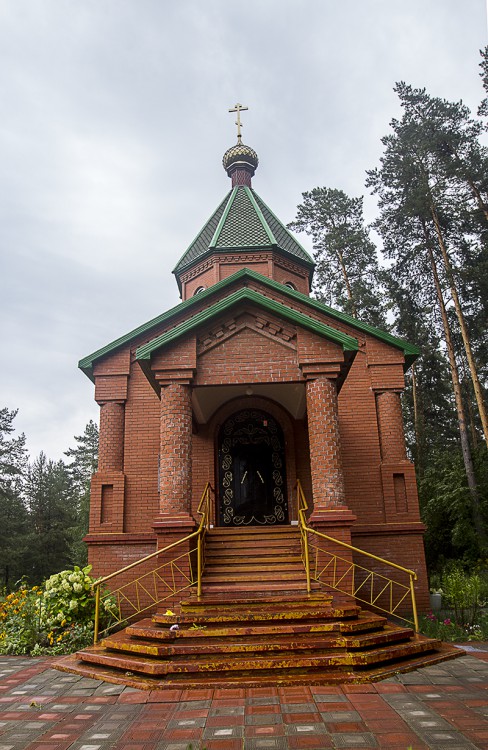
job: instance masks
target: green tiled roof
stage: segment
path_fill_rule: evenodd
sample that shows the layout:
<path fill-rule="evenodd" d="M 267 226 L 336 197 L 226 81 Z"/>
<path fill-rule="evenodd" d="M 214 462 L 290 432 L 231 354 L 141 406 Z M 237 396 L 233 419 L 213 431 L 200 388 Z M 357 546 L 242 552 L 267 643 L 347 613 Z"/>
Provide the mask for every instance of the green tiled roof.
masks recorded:
<path fill-rule="evenodd" d="M 236 186 L 227 195 L 176 265 L 173 273 L 179 273 L 212 252 L 224 252 L 230 250 L 277 249 L 305 263 L 312 269 L 314 264 L 312 258 L 270 210 L 254 190 L 246 186 Z"/>
<path fill-rule="evenodd" d="M 245 284 L 248 280 L 260 282 L 264 286 L 272 290 L 278 291 L 284 296 L 302 303 L 319 313 L 325 314 L 361 332 L 372 336 L 403 351 L 407 368 L 411 365 L 419 354 L 419 349 L 406 341 L 358 320 L 344 313 L 338 311 L 300 292 L 291 289 L 254 271 L 244 268 L 227 278 L 211 286 L 200 294 L 190 298 L 101 348 L 80 360 L 78 366 L 89 377 L 93 380 L 93 366 L 96 361 L 108 355 L 142 335 L 146 335 L 153 329 L 161 325 L 168 326 L 174 317 L 188 311 L 190 317 L 194 308 L 198 309 L 207 300 L 211 304 L 211 299 L 222 290 L 238 281 Z"/>
<path fill-rule="evenodd" d="M 261 293 L 247 287 L 244 287 L 222 299 L 149 342 L 136 349 L 136 359 L 141 361 L 150 359 L 152 353 L 162 347 L 174 341 L 203 323 L 207 322 L 238 303 L 245 302 L 251 302 L 271 312 L 318 334 L 340 345 L 345 351 L 354 352 L 358 351 L 358 343 L 356 339 L 283 304 L 267 297 Z"/>

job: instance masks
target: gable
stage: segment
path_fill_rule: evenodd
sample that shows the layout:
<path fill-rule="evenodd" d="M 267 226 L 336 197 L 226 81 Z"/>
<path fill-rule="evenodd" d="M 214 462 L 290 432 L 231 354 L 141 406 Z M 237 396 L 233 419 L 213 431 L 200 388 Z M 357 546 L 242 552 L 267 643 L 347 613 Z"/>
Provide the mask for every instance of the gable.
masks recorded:
<path fill-rule="evenodd" d="M 136 359 L 141 362 L 150 360 L 153 353 L 163 347 L 212 320 L 239 304 L 249 302 L 296 325 L 298 325 L 338 344 L 344 351 L 352 354 L 358 350 L 358 344 L 356 339 L 314 319 L 265 296 L 248 287 L 244 287 L 208 307 L 147 344 L 140 347 L 136 350 Z"/>
<path fill-rule="evenodd" d="M 417 347 L 395 336 L 333 309 L 322 303 L 246 268 L 213 285 L 202 293 L 179 304 L 80 360 L 79 367 L 93 380 L 93 369 L 96 363 L 105 357 L 114 353 L 125 345 L 135 342 L 142 337 L 149 338 L 152 331 L 164 329 L 171 330 L 173 323 L 189 316 L 197 317 L 205 306 L 212 306 L 212 301 L 236 285 L 252 283 L 255 288 L 264 289 L 263 298 L 267 291 L 292 305 L 296 305 L 317 320 L 329 320 L 332 325 L 338 325 L 344 333 L 348 331 L 369 336 L 403 353 L 406 367 L 410 366 L 420 352 Z"/>

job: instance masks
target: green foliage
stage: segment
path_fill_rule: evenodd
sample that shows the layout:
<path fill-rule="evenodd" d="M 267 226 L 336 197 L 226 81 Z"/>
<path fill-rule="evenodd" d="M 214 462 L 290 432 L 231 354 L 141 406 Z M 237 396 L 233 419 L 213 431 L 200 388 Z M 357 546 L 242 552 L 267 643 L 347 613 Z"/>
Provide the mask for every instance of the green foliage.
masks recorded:
<path fill-rule="evenodd" d="M 469 637 L 466 629 L 461 626 L 456 624 L 451 618 L 443 615 L 439 616 L 431 613 L 419 618 L 419 624 L 420 632 L 425 635 L 432 638 L 436 638 L 446 642 L 456 642 L 460 643 L 466 641 Z"/>
<path fill-rule="evenodd" d="M 484 609 L 488 601 L 488 573 L 485 567 L 479 563 L 477 567 L 463 565 L 459 562 L 448 561 L 443 571 L 431 576 L 431 584 L 442 596 L 442 611 L 438 613 L 430 613 L 420 619 L 420 631 L 426 635 L 447 641 L 488 640 L 488 612 Z"/>
<path fill-rule="evenodd" d="M 98 464 L 98 455 L 99 433 L 97 426 L 91 419 L 85 429 L 83 435 L 75 436 L 77 443 L 76 447 L 68 449 L 64 454 L 72 460 L 66 467 L 74 488 L 76 508 L 76 519 L 73 529 L 73 535 L 71 547 L 72 557 L 78 564 L 87 564 L 87 548 L 82 538 L 88 533 L 90 490 L 90 482 L 92 474 L 96 472 Z"/>
<path fill-rule="evenodd" d="M 0 584 L 9 590 L 12 581 L 19 579 L 24 572 L 24 553 L 28 528 L 27 510 L 22 496 L 22 477 L 27 463 L 25 443 L 25 436 L 11 437 L 14 430 L 13 422 L 17 412 L 3 407 L 0 411 L 0 517 L 2 521 L 0 525 Z"/>
<path fill-rule="evenodd" d="M 76 521 L 76 502 L 74 490 L 67 469 L 62 461 L 53 462 L 42 453 L 28 468 L 25 480 L 25 494 L 29 511 L 30 534 L 28 538 L 28 546 L 26 572 L 29 580 L 37 583 L 49 576 L 53 571 L 61 570 L 73 564 L 71 552 L 72 531 Z"/>
<path fill-rule="evenodd" d="M 28 587 L 23 583 L 0 603 L 0 653 L 37 655 L 43 653 L 54 654 L 69 653 L 92 642 L 93 638 L 93 624 L 95 609 L 95 599 L 92 593 L 93 578 L 89 576 L 90 566 L 80 568 L 75 566 L 74 570 L 66 570 L 52 576 L 41 586 Z M 110 623 L 110 608 L 114 606 L 113 597 L 106 597 L 102 603 L 101 622 L 103 628 Z"/>
<path fill-rule="evenodd" d="M 440 573 L 445 567 L 449 560 L 463 560 L 465 565 L 473 566 L 482 553 L 473 523 L 471 505 L 461 452 L 456 448 L 435 450 L 431 448 L 423 474 L 418 480 L 419 495 L 422 519 L 426 525 L 425 542 L 427 565 L 432 572 Z M 488 482 L 482 480 L 488 472 L 488 454 L 481 444 L 475 453 L 475 467 L 479 482 L 481 511 L 486 525 L 488 517 Z"/>
<path fill-rule="evenodd" d="M 0 603 L 0 653 L 21 655 L 30 653 L 39 641 L 41 637 L 40 610 L 39 602 L 42 592 L 39 587 L 28 588 L 22 583 L 17 590 L 7 595 Z"/>
<path fill-rule="evenodd" d="M 91 591 L 93 581 L 89 575 L 92 566 L 82 568 L 75 566 L 73 570 L 66 570 L 51 576 L 46 581 L 44 585 L 42 622 L 50 629 L 58 627 L 61 622 L 68 625 L 76 623 L 83 624 L 93 621 L 94 611 L 94 598 Z"/>
<path fill-rule="evenodd" d="M 479 574 L 474 572 L 466 573 L 460 565 L 455 565 L 442 576 L 442 584 L 443 594 L 446 599 L 447 606 L 453 610 L 456 623 L 460 624 L 467 628 L 473 628 L 479 621 L 480 613 L 488 592 L 488 586 Z"/>
<path fill-rule="evenodd" d="M 349 198 L 342 190 L 323 187 L 302 194 L 303 203 L 298 206 L 296 219 L 288 227 L 294 230 L 303 231 L 312 236 L 316 266 L 313 291 L 318 299 L 364 321 L 378 326 L 385 325 L 385 314 L 379 280 L 379 267 L 376 247 L 371 240 L 363 218 L 363 198 Z"/>

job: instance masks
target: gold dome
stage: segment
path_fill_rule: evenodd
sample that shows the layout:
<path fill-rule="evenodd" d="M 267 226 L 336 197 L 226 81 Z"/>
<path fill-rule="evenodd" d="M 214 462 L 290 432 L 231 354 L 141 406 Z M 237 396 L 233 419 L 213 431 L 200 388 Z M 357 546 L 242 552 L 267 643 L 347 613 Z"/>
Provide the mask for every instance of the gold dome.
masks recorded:
<path fill-rule="evenodd" d="M 252 175 L 259 164 L 257 153 L 252 148 L 242 143 L 238 143 L 227 150 L 223 157 L 223 165 L 225 170 L 229 173 L 229 170 L 240 166 L 252 169 Z"/>

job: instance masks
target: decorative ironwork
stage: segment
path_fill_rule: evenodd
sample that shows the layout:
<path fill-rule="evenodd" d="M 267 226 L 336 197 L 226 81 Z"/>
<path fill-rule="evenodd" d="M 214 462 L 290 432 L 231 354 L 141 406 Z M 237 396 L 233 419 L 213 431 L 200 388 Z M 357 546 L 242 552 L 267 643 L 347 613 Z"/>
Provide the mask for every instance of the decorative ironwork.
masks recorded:
<path fill-rule="evenodd" d="M 105 633 L 122 622 L 133 619 L 192 586 L 197 584 L 197 594 L 201 596 L 201 578 L 205 566 L 204 541 L 210 522 L 210 500 L 212 488 L 207 482 L 197 512 L 201 517 L 198 530 L 167 546 L 95 582 L 93 587 L 96 601 L 94 629 L 94 643 L 98 642 L 101 603 L 105 603 L 104 610 L 113 618 Z M 192 540 L 189 549 L 173 558 L 114 589 L 105 588 L 108 582 L 129 571 L 138 568 L 152 560 Z"/>
<path fill-rule="evenodd" d="M 220 490 L 220 508 L 221 522 L 225 525 L 239 526 L 256 525 L 272 525 L 287 522 L 287 504 L 285 494 L 286 483 L 285 479 L 284 450 L 281 428 L 271 416 L 261 410 L 247 409 L 235 414 L 226 421 L 221 430 L 219 458 Z M 268 449 L 270 465 L 265 479 L 257 465 L 252 470 L 257 478 L 257 483 L 263 484 L 263 491 L 270 494 L 259 513 L 254 512 L 239 513 L 239 504 L 236 492 L 240 495 L 245 491 L 244 485 L 249 479 L 249 467 L 238 476 L 236 453 L 242 446 L 256 448 L 262 446 Z M 266 487 L 269 478 L 272 486 Z"/>
<path fill-rule="evenodd" d="M 307 577 L 307 589 L 310 593 L 310 580 L 315 580 L 333 589 L 350 596 L 389 615 L 396 616 L 414 625 L 415 631 L 419 631 L 414 585 L 418 575 L 413 571 L 324 534 L 308 526 L 306 514 L 308 507 L 300 482 L 296 481 L 297 495 L 298 519 L 301 537 L 302 555 Z M 408 584 L 394 580 L 381 573 L 371 570 L 351 560 L 335 554 L 318 543 L 322 540 L 349 550 L 354 554 L 361 555 L 377 561 L 381 564 L 405 573 L 409 578 Z M 411 607 L 413 621 L 399 613 L 399 608 L 407 601 Z M 308 535 L 312 535 L 314 542 L 310 542 Z"/>

